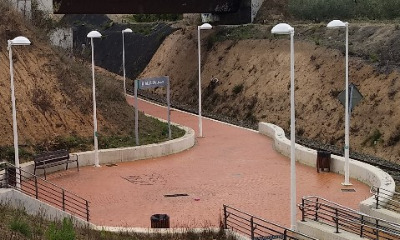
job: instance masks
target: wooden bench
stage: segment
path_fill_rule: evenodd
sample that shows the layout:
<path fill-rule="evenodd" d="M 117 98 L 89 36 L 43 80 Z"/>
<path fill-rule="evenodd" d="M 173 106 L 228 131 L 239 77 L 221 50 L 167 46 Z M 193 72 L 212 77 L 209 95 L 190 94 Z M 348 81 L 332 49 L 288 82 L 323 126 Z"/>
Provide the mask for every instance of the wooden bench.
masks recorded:
<path fill-rule="evenodd" d="M 48 168 L 64 164 L 66 164 L 66 171 L 68 168 L 68 164 L 76 161 L 78 172 L 79 168 L 78 155 L 74 154 L 70 154 L 68 150 L 56 150 L 58 151 L 54 151 L 44 152 L 39 154 L 35 156 L 34 161 L 34 173 L 36 176 L 36 170 L 39 169 L 43 169 L 45 178 L 46 180 L 46 168 Z"/>

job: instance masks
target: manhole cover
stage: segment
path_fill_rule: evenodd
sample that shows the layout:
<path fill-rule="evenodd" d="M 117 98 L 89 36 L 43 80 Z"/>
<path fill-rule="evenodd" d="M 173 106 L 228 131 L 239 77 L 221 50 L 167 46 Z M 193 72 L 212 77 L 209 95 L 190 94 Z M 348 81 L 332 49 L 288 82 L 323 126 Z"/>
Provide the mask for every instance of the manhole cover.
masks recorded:
<path fill-rule="evenodd" d="M 182 193 L 184 194 L 181 193 L 179 194 L 165 194 L 164 197 L 179 197 L 190 196 L 188 194 Z"/>
<path fill-rule="evenodd" d="M 356 192 L 356 190 L 352 188 L 344 188 L 346 189 L 341 189 L 342 192 Z"/>

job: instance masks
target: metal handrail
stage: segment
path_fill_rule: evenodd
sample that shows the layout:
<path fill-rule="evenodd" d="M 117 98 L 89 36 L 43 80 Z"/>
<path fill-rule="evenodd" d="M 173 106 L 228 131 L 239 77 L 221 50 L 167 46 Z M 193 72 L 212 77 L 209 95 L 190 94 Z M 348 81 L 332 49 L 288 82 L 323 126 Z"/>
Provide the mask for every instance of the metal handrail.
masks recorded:
<path fill-rule="evenodd" d="M 375 204 L 374 204 L 376 209 L 382 208 L 399 213 L 400 213 L 400 193 L 390 191 L 383 188 L 373 187 L 372 186 L 370 191 L 374 196 Z"/>
<path fill-rule="evenodd" d="M 302 213 L 302 221 L 306 221 L 308 219 L 331 226 L 331 227 L 335 228 L 335 233 L 340 233 L 339 229 L 344 231 L 354 233 L 362 237 L 369 239 L 400 239 L 400 225 L 396 223 L 373 217 L 341 205 L 320 197 L 314 196 L 302 197 L 302 202 L 299 206 Z"/>
<path fill-rule="evenodd" d="M 60 209 L 64 211 L 80 217 L 88 221 L 90 220 L 89 201 L 51 182 L 37 176 L 20 168 L 19 171 L 15 171 L 15 175 L 9 175 L 9 169 L 17 169 L 13 164 L 1 162 L 1 164 L 5 165 L 5 169 L 0 172 L 0 187 L 11 187 L 26 194 Z M 17 176 L 20 180 L 20 188 L 17 187 Z"/>
<path fill-rule="evenodd" d="M 248 236 L 253 240 L 264 239 L 282 239 L 295 240 L 299 239 L 310 240 L 318 240 L 308 236 L 299 232 L 288 229 L 280 225 L 268 221 L 237 209 L 223 204 L 223 212 L 224 216 L 223 225 L 224 229 L 230 229 L 232 230 Z"/>

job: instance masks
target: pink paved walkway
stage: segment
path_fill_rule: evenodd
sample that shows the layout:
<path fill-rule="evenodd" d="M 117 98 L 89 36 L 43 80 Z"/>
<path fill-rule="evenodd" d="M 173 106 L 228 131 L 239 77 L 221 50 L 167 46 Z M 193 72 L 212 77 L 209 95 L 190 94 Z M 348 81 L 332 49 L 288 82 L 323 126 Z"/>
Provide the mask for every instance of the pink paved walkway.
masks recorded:
<path fill-rule="evenodd" d="M 256 132 L 205 119 L 203 119 L 203 138 L 198 138 L 195 146 L 188 151 L 161 158 L 122 163 L 115 167 L 83 167 L 79 173 L 74 170 L 52 174 L 48 179 L 74 192 L 90 201 L 91 221 L 97 225 L 139 227 L 150 227 L 150 216 L 157 213 L 167 213 L 170 217 L 171 227 L 190 227 L 217 226 L 223 203 L 227 204 L 252 214 L 289 227 L 290 181 L 289 159 L 273 151 L 272 140 Z M 297 164 L 297 200 L 299 204 L 303 195 L 318 195 L 352 208 L 358 209 L 358 203 L 370 196 L 368 186 L 352 179 L 356 192 L 341 192 L 343 176 L 325 172 L 317 174 L 316 169 Z M 198 121 L 196 116 L 172 110 L 171 121 L 187 126 L 197 131 Z M 162 118 L 166 117 L 166 109 L 140 100 L 139 109 L 151 115 Z M 190 196 L 165 198 L 164 194 L 179 194 L 184 192 Z M 300 219 L 300 210 L 297 217 Z"/>

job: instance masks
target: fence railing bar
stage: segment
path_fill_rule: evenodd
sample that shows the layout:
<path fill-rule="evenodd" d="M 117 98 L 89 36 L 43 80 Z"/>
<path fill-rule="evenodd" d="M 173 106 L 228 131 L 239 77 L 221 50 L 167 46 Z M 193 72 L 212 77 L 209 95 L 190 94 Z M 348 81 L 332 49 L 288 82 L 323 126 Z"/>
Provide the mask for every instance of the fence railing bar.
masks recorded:
<path fill-rule="evenodd" d="M 21 180 L 21 186 L 19 189 L 15 188 L 16 184 L 16 180 L 14 176 L 8 178 L 9 170 L 16 167 L 11 164 L 7 163 L 6 167 L 0 175 L 0 188 L 4 185 L 8 187 L 13 187 L 13 188 L 37 199 L 61 209 L 72 214 L 80 217 L 89 221 L 90 217 L 89 205 L 89 201 L 50 182 L 42 178 L 36 176 L 19 168 L 19 171 L 16 172 Z"/>

